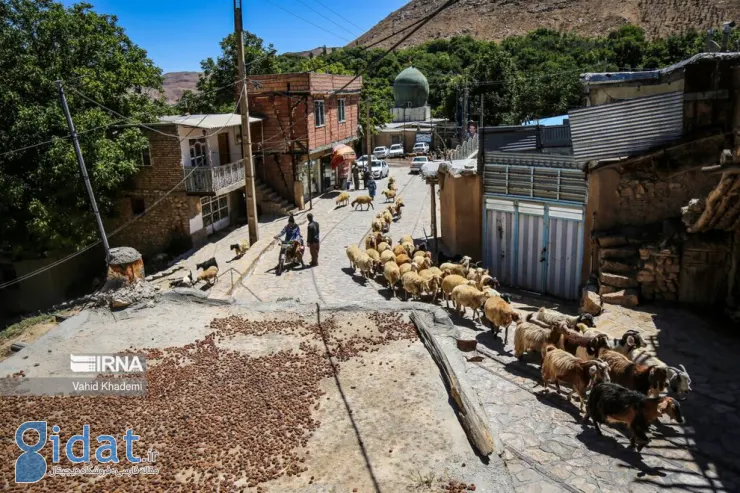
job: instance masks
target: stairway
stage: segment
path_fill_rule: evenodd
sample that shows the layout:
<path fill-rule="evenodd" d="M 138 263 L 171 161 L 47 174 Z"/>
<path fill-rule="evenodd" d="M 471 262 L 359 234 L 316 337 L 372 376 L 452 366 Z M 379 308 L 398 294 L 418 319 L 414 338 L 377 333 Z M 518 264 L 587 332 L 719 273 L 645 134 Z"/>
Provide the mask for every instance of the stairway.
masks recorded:
<path fill-rule="evenodd" d="M 637 272 L 636 265 L 639 261 L 637 246 L 621 244 L 614 245 L 609 244 L 607 248 L 601 248 L 599 254 L 600 258 L 599 281 L 600 286 L 599 293 L 603 302 L 627 307 L 636 306 L 639 302 L 639 283 L 636 276 Z"/>
<path fill-rule="evenodd" d="M 285 199 L 272 189 L 270 186 L 258 179 L 255 181 L 256 193 L 256 199 L 260 206 L 262 214 L 285 216 L 289 215 L 295 208 L 295 207 L 292 203 Z"/>

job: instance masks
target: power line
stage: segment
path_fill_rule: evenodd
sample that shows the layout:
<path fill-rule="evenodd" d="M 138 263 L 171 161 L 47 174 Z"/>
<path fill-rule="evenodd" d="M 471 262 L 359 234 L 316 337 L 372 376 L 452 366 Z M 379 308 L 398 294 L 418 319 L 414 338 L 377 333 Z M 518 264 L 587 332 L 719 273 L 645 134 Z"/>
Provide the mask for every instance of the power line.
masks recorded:
<path fill-rule="evenodd" d="M 330 31 L 326 31 L 323 27 L 318 25 L 311 21 L 299 16 L 293 12 L 284 8 L 281 6 L 276 4 L 269 0 L 265 0 L 266 2 L 296 18 L 326 32 L 346 41 L 350 42 L 353 41 L 343 36 L 337 34 Z"/>
<path fill-rule="evenodd" d="M 67 139 L 71 137 L 71 135 L 64 135 L 46 141 L 31 145 L 4 152 L 0 154 L 0 158 L 13 153 L 16 153 L 45 145 L 51 144 L 60 139 Z M 125 120 L 118 120 L 118 121 L 96 127 L 82 131 L 77 132 L 78 136 L 101 129 L 107 128 L 118 124 L 123 122 Z"/>
<path fill-rule="evenodd" d="M 318 0 L 314 0 L 314 2 L 322 6 L 343 20 L 347 22 L 355 27 L 364 33 L 367 30 L 363 28 L 359 26 L 358 26 L 351 21 L 329 7 Z"/>
<path fill-rule="evenodd" d="M 312 11 L 321 17 L 325 19 L 334 24 L 348 33 L 353 36 L 357 36 L 357 34 L 347 29 L 347 28 L 326 16 L 310 6 L 301 0 L 295 0 L 299 3 Z"/>

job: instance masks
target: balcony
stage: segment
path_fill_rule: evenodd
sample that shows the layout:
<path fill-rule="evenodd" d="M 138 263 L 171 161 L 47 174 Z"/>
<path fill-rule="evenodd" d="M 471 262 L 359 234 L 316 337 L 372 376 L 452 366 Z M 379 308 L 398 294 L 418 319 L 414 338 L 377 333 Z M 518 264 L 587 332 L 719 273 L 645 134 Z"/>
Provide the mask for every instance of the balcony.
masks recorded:
<path fill-rule="evenodd" d="M 184 175 L 187 177 L 185 182 L 186 186 L 186 193 L 196 195 L 221 195 L 245 186 L 245 172 L 243 160 L 240 160 L 235 162 L 219 166 L 199 166 L 194 168 L 189 166 L 184 167 Z"/>

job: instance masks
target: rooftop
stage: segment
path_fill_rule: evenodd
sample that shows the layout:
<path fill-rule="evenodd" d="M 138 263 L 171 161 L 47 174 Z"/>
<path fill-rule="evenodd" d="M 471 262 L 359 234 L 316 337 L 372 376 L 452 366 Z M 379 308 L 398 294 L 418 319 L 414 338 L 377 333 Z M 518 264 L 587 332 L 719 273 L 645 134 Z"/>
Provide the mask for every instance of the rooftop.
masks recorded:
<path fill-rule="evenodd" d="M 205 115 L 166 116 L 160 118 L 160 123 L 173 123 L 179 125 L 205 129 L 213 129 L 237 126 L 241 125 L 241 115 L 237 114 L 209 114 Z M 260 118 L 250 116 L 249 121 L 251 123 L 261 121 Z"/>
<path fill-rule="evenodd" d="M 549 117 L 527 121 L 523 122 L 521 125 L 526 126 L 532 126 L 536 125 L 547 126 L 563 125 L 566 119 L 568 121 L 568 114 L 562 115 Z"/>

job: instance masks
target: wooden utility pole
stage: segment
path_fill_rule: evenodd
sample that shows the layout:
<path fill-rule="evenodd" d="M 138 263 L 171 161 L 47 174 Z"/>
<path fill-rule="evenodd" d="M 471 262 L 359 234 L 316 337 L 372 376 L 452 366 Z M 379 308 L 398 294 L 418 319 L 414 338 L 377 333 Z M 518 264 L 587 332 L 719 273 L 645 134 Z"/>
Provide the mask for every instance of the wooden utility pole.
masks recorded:
<path fill-rule="evenodd" d="M 85 165 L 79 144 L 78 137 L 69 110 L 61 79 L 56 81 L 59 92 L 62 108 L 66 118 L 80 170 L 90 201 L 92 209 L 96 219 L 97 224 L 106 255 L 106 263 L 110 262 L 110 247 L 91 184 Z"/>
<path fill-rule="evenodd" d="M 253 158 L 252 154 L 251 133 L 249 122 L 248 97 L 244 56 L 242 14 L 242 0 L 234 0 L 234 12 L 235 32 L 237 44 L 237 53 L 238 75 L 241 82 L 242 93 L 240 103 L 242 142 L 242 152 L 245 169 L 245 191 L 250 244 L 254 244 L 259 238 Z"/>
<path fill-rule="evenodd" d="M 371 149 L 371 134 L 370 111 L 370 98 L 368 97 L 366 101 L 366 152 L 367 160 L 366 164 L 368 167 L 368 171 L 371 167 Z"/>
<path fill-rule="evenodd" d="M 484 95 L 485 94 L 481 93 L 480 98 L 481 98 L 480 103 L 480 117 L 478 133 L 480 134 L 481 128 L 482 130 L 484 123 Z"/>
<path fill-rule="evenodd" d="M 433 252 L 434 258 L 438 258 L 438 235 L 437 231 L 436 196 L 436 189 L 434 180 L 432 180 L 430 184 L 431 188 L 431 224 L 432 236 L 434 241 Z"/>

